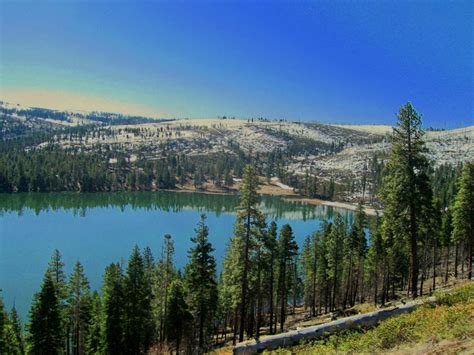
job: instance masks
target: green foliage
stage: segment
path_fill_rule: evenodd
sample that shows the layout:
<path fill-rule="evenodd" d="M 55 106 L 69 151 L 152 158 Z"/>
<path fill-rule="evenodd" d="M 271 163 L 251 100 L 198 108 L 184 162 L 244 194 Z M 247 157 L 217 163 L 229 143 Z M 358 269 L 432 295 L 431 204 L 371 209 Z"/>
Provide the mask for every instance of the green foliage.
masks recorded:
<path fill-rule="evenodd" d="M 286 309 L 288 301 L 288 291 L 291 287 L 289 287 L 290 271 L 290 263 L 297 254 L 298 248 L 297 244 L 294 239 L 294 235 L 290 225 L 284 224 L 281 229 L 278 241 L 278 268 L 279 272 L 278 277 L 278 292 L 280 307 L 280 330 L 283 331 L 286 318 Z"/>
<path fill-rule="evenodd" d="M 12 329 L 15 336 L 16 341 L 15 341 L 18 346 L 18 353 L 20 354 L 24 354 L 25 352 L 25 340 L 23 334 L 23 330 L 22 323 L 20 319 L 15 306 L 13 306 L 11 310 L 10 316 L 11 324 Z"/>
<path fill-rule="evenodd" d="M 128 264 L 124 281 L 124 319 L 123 323 L 124 327 L 124 348 L 125 352 L 137 354 L 143 351 L 147 351 L 151 343 L 153 332 L 151 302 L 151 286 L 148 281 L 142 256 L 138 247 L 135 245 L 129 258 Z"/>
<path fill-rule="evenodd" d="M 248 298 L 250 286 L 249 281 L 251 274 L 254 270 L 251 269 L 250 259 L 255 251 L 255 244 L 259 237 L 264 233 L 265 223 L 264 216 L 258 208 L 259 196 L 257 193 L 258 183 L 258 178 L 254 166 L 248 165 L 244 168 L 243 180 L 239 205 L 237 219 L 234 225 L 234 238 L 242 240 L 243 249 L 231 251 L 240 254 L 240 262 L 243 268 L 237 268 L 236 271 L 242 271 L 238 278 L 241 284 L 240 309 L 239 341 L 243 341 L 245 324 L 247 318 L 248 306 Z"/>
<path fill-rule="evenodd" d="M 89 283 L 84 273 L 83 267 L 81 263 L 77 261 L 69 281 L 68 310 L 68 327 L 71 337 L 72 353 L 83 353 L 86 348 L 86 343 L 89 333 L 89 326 L 92 316 L 92 303 L 89 286 Z"/>
<path fill-rule="evenodd" d="M 149 247 L 142 252 L 135 246 L 129 259 L 125 275 L 119 263 L 106 267 L 101 295 L 91 294 L 82 266 L 78 261 L 67 283 L 59 251 L 55 250 L 40 291 L 35 297 L 31 308 L 28 344 L 32 353 L 62 353 L 67 352 L 100 354 L 146 353 L 151 346 L 168 347 L 176 351 L 185 343 L 187 351 L 207 351 L 231 330 L 234 341 L 260 336 L 262 330 L 274 334 L 278 321 L 283 332 L 292 294 L 294 310 L 303 283 L 305 308 L 313 315 L 341 309 L 369 299 L 382 304 L 406 289 L 408 282 L 414 297 L 432 270 L 434 289 L 440 248 L 445 248 L 446 276 L 451 260 L 449 247 L 456 243 L 456 253 L 470 256 L 472 265 L 473 225 L 473 164 L 465 165 L 458 184 L 452 182 L 457 170 L 443 167 L 431 172 L 425 155 L 420 116 L 409 103 L 400 109 L 398 124 L 394 132 L 391 157 L 385 168 L 381 194 L 385 207 L 383 218 L 375 217 L 370 226 L 370 246 L 367 241 L 367 219 L 362 202 L 358 206 L 353 222 L 336 213 L 332 222 L 325 222 L 321 229 L 305 239 L 300 265 L 297 245 L 290 225 L 283 225 L 277 238 L 277 225 L 273 221 L 268 227 L 259 205 L 259 156 L 240 156 L 230 163 L 224 155 L 216 155 L 212 164 L 197 165 L 185 156 L 168 155 L 157 163 L 140 161 L 133 164 L 123 155 L 118 154 L 116 166 L 108 163 L 111 154 L 88 154 L 51 147 L 26 154 L 21 148 L 9 149 L 0 159 L 0 191 L 48 191 L 52 188 L 91 191 L 122 189 L 148 189 L 155 185 L 160 188 L 174 186 L 175 177 L 183 184 L 192 175 L 197 188 L 210 178 L 217 184 L 231 185 L 232 174 L 244 176 L 233 234 L 228 245 L 219 282 L 216 277 L 216 264 L 204 215 L 196 228 L 183 277 L 173 263 L 174 245 L 171 235 L 165 235 L 161 257 L 156 261 Z M 387 349 L 403 342 L 419 341 L 432 329 L 445 334 L 468 334 L 463 312 L 472 310 L 472 290 L 467 288 L 452 295 L 439 295 L 438 316 L 444 319 L 438 325 L 427 320 L 418 325 L 412 315 L 385 324 L 363 335 L 355 332 L 334 336 L 314 345 L 315 350 L 352 351 Z M 10 353 L 22 352 L 21 325 L 15 312 L 10 319 L 0 306 L 0 347 L 10 346 Z M 332 179 L 323 185 L 307 173 L 304 184 L 294 180 L 306 195 L 336 196 L 339 188 Z M 267 179 L 276 173 L 285 175 L 282 152 L 272 152 L 265 166 Z M 374 156 L 369 179 L 375 184 L 381 180 L 381 162 Z M 430 317 L 430 308 L 424 307 L 417 316 Z M 442 323 L 446 318 L 454 325 L 448 331 Z M 247 158 L 258 165 L 242 167 Z M 378 192 L 378 186 L 372 186 L 371 196 Z"/>
<path fill-rule="evenodd" d="M 178 353 L 182 338 L 190 328 L 193 317 L 189 311 L 188 306 L 185 300 L 186 298 L 183 285 L 181 280 L 176 279 L 171 282 L 169 299 L 168 304 L 168 312 L 166 316 L 165 321 L 167 332 L 167 339 L 175 344 Z"/>
<path fill-rule="evenodd" d="M 61 354 L 63 344 L 62 337 L 60 304 L 54 282 L 50 273 L 46 272 L 40 292 L 36 294 L 30 311 L 30 324 L 29 328 L 30 336 L 30 352 L 34 354 L 49 354 L 47 355 Z"/>
<path fill-rule="evenodd" d="M 202 215 L 197 228 L 195 231 L 196 235 L 190 239 L 194 244 L 189 253 L 189 260 L 185 270 L 185 281 L 188 292 L 187 302 L 195 322 L 194 327 L 197 331 L 198 337 L 198 348 L 201 351 L 207 348 L 211 324 L 217 305 L 217 299 L 216 262 L 212 253 L 214 249 L 208 239 L 208 228 L 205 224 L 206 215 Z"/>
<path fill-rule="evenodd" d="M 458 303 L 463 303 L 471 301 L 472 303 L 472 297 L 474 297 L 474 283 L 468 283 L 459 287 L 453 292 L 439 291 L 434 294 L 434 297 L 436 297 L 436 301 L 438 305 L 443 305 L 452 306 Z"/>
<path fill-rule="evenodd" d="M 426 151 L 422 137 L 424 133 L 421 127 L 421 117 L 415 110 L 411 104 L 407 104 L 400 108 L 397 125 L 394 129 L 392 140 L 392 150 L 390 159 L 386 166 L 385 176 L 383 182 L 382 198 L 384 205 L 383 233 L 387 239 L 393 238 L 398 242 L 402 241 L 408 245 L 411 275 L 410 286 L 413 297 L 418 296 L 418 280 L 419 268 L 418 245 L 425 232 L 424 228 L 430 225 L 430 217 L 432 206 L 432 194 L 428 174 L 429 163 L 425 155 Z"/>
<path fill-rule="evenodd" d="M 15 315 L 16 311 L 13 307 L 12 313 L 12 317 L 10 320 L 8 313 L 5 311 L 2 297 L 0 296 L 0 354 L 5 354 L 20 355 L 24 353 L 22 336 L 21 333 L 21 326 L 19 330 L 18 327 L 19 321 Z"/>
<path fill-rule="evenodd" d="M 97 355 L 102 353 L 102 331 L 101 327 L 102 313 L 102 307 L 100 295 L 97 291 L 94 291 L 91 296 L 91 315 L 86 342 L 86 354 L 97 354 Z"/>
<path fill-rule="evenodd" d="M 329 233 L 326 238 L 325 244 L 327 256 L 327 275 L 328 282 L 330 282 L 332 286 L 332 292 L 331 309 L 335 309 L 336 301 L 339 300 L 339 294 L 341 279 L 342 264 L 344 253 L 343 247 L 347 234 L 346 227 L 342 216 L 338 213 L 335 218 Z"/>
<path fill-rule="evenodd" d="M 453 230 L 452 234 L 453 238 L 456 243 L 462 243 L 466 246 L 468 257 L 468 278 L 472 278 L 472 271 L 474 240 L 474 163 L 466 163 L 462 171 L 459 182 L 459 191 L 455 199 L 453 211 Z"/>
<path fill-rule="evenodd" d="M 174 245 L 171 235 L 164 235 L 164 241 L 161 259 L 156 263 L 156 268 L 152 282 L 152 313 L 156 329 L 154 338 L 158 339 L 159 343 L 164 343 L 167 337 L 167 331 L 165 321 L 167 317 L 168 311 L 169 291 L 171 283 L 177 274 L 173 263 Z"/>
<path fill-rule="evenodd" d="M 105 270 L 102 292 L 102 323 L 101 327 L 102 335 L 102 343 L 103 349 L 106 354 L 121 354 L 124 348 L 125 316 L 125 309 L 126 303 L 124 285 L 124 276 L 120 265 L 112 263 Z"/>

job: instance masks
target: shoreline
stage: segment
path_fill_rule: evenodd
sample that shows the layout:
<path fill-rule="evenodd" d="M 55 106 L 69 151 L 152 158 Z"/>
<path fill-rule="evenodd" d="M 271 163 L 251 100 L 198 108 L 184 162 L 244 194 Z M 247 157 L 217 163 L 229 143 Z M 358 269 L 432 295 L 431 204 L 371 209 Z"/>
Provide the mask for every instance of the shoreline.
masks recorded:
<path fill-rule="evenodd" d="M 323 200 L 315 198 L 310 198 L 299 195 L 292 190 L 273 183 L 264 183 L 259 185 L 257 192 L 259 195 L 276 196 L 280 197 L 289 202 L 305 204 L 317 206 L 326 206 L 354 211 L 357 209 L 357 204 L 348 202 L 338 201 Z M 208 188 L 198 189 L 188 185 L 182 186 L 178 186 L 174 189 L 161 189 L 139 190 L 131 191 L 127 190 L 109 191 L 101 191 L 100 193 L 133 192 L 159 192 L 192 193 L 196 193 L 210 195 L 233 196 L 239 196 L 240 184 L 236 183 L 234 188 L 225 189 L 217 188 L 211 184 L 206 187 Z M 365 206 L 364 209 L 365 213 L 369 216 L 376 216 L 377 214 L 382 215 L 383 211 L 371 207 Z M 66 191 L 58 191 L 58 193 L 77 193 L 81 194 L 96 193 L 94 192 Z M 16 194 L 19 192 L 12 192 L 6 194 Z M 44 194 L 49 192 L 40 192 Z"/>
<path fill-rule="evenodd" d="M 284 198 L 286 201 L 307 204 L 316 206 L 321 205 L 353 211 L 357 211 L 357 204 L 348 202 L 338 201 L 323 200 L 315 198 L 309 198 L 297 194 L 291 190 L 285 189 L 275 184 L 270 184 L 266 183 L 260 185 L 257 191 L 260 195 L 277 196 Z M 165 191 L 187 193 L 198 193 L 214 195 L 232 195 L 237 196 L 239 193 L 239 189 L 235 188 L 228 191 L 222 190 L 212 190 L 202 189 L 202 190 L 191 188 L 176 188 L 178 189 L 156 190 L 159 191 Z M 382 215 L 384 211 L 372 207 L 364 206 L 364 210 L 367 215 L 370 216 Z"/>
<path fill-rule="evenodd" d="M 331 207 L 340 208 L 353 211 L 357 211 L 357 204 L 346 202 L 338 201 L 322 200 L 313 198 L 301 197 L 297 197 L 293 198 L 287 198 L 288 201 L 304 203 L 312 205 L 323 205 Z M 383 211 L 382 210 L 378 210 L 374 208 L 365 206 L 363 211 L 369 216 L 376 216 L 377 214 L 382 215 Z"/>

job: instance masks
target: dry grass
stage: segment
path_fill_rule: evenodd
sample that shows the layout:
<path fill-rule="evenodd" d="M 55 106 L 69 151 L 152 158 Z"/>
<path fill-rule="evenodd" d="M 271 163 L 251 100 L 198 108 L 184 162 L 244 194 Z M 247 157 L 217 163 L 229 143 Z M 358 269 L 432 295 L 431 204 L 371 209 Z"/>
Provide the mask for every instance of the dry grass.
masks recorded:
<path fill-rule="evenodd" d="M 455 353 L 466 351 L 472 353 L 474 337 L 474 283 L 470 282 L 456 287 L 450 292 L 441 291 L 436 294 L 438 301 L 437 305 L 425 305 L 411 313 L 402 315 L 383 321 L 376 327 L 367 331 L 362 330 L 344 332 L 331 335 L 325 339 L 306 344 L 299 345 L 288 349 L 283 349 L 271 352 L 275 354 L 322 354 L 345 353 L 391 353 L 404 354 L 421 353 L 426 354 Z"/>
<path fill-rule="evenodd" d="M 388 125 L 333 125 L 333 126 L 350 129 L 358 131 L 371 133 L 385 135 L 383 134 L 392 133 L 392 126 Z"/>

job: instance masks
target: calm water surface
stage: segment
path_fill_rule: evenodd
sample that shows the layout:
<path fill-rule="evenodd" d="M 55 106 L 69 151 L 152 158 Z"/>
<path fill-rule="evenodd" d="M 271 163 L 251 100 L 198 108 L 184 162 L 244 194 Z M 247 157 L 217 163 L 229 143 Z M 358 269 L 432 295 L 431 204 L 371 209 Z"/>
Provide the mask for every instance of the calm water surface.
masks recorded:
<path fill-rule="evenodd" d="M 141 248 L 149 246 L 157 259 L 160 255 L 164 234 L 171 234 L 175 244 L 174 262 L 179 269 L 187 263 L 187 253 L 191 245 L 190 237 L 194 235 L 194 229 L 202 213 L 206 213 L 210 240 L 215 248 L 219 272 L 227 243 L 232 233 L 236 207 L 238 203 L 238 196 L 211 195 L 195 193 L 161 192 L 125 192 L 121 193 L 95 193 L 87 194 L 65 193 L 27 194 L 0 194 L 0 285 L 7 310 L 15 303 L 22 318 L 26 322 L 32 297 L 39 288 L 50 257 L 55 248 L 59 249 L 65 263 L 65 271 L 69 275 L 76 260 L 81 260 L 92 289 L 99 289 L 105 267 L 112 262 L 125 261 L 135 243 Z M 352 212 L 325 206 L 314 206 L 288 202 L 282 197 L 262 196 L 261 207 L 267 217 L 267 221 L 275 220 L 280 228 L 283 223 L 290 223 L 300 247 L 306 236 L 318 229 L 323 219 L 331 219 L 334 213 L 340 212 L 348 221 L 352 220 Z"/>

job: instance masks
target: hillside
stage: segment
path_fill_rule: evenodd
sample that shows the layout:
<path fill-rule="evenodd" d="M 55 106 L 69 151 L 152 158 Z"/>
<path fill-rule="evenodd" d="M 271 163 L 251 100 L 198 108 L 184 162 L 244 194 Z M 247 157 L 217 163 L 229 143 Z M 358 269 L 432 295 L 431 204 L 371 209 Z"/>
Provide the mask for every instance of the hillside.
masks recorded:
<path fill-rule="evenodd" d="M 197 160 L 208 159 L 217 153 L 230 156 L 267 157 L 284 155 L 284 168 L 290 175 L 303 177 L 307 174 L 321 181 L 333 180 L 337 185 L 353 184 L 345 189 L 350 191 L 339 197 L 349 201 L 365 193 L 370 193 L 372 181 L 369 176 L 385 158 L 390 149 L 389 136 L 391 130 L 390 126 L 374 125 L 331 125 L 307 122 L 272 121 L 265 119 L 242 119 L 224 118 L 159 120 L 155 119 L 108 113 L 67 112 L 23 107 L 2 103 L 2 115 L 0 119 L 0 136 L 4 140 L 28 136 L 38 132 L 49 132 L 54 137 L 36 145 L 42 147 L 53 144 L 69 149 L 91 152 L 113 151 L 122 153 L 132 162 L 138 159 L 152 161 L 163 159 L 171 153 Z M 474 125 L 464 128 L 442 131 L 427 131 L 425 137 L 429 156 L 435 167 L 447 163 L 455 164 L 471 159 L 474 154 Z M 368 187 L 362 187 L 362 180 L 367 180 Z M 293 185 L 288 178 L 285 183 Z M 113 158 L 110 163 L 117 162 Z"/>
<path fill-rule="evenodd" d="M 382 321 L 375 327 L 368 330 L 363 328 L 334 333 L 319 340 L 287 348 L 265 353 L 270 354 L 308 354 L 363 353 L 368 352 L 372 353 L 415 354 L 470 354 L 474 345 L 474 285 L 471 281 L 452 288 L 434 293 L 436 304 L 427 304 L 419 307 L 411 313 L 401 315 Z"/>

